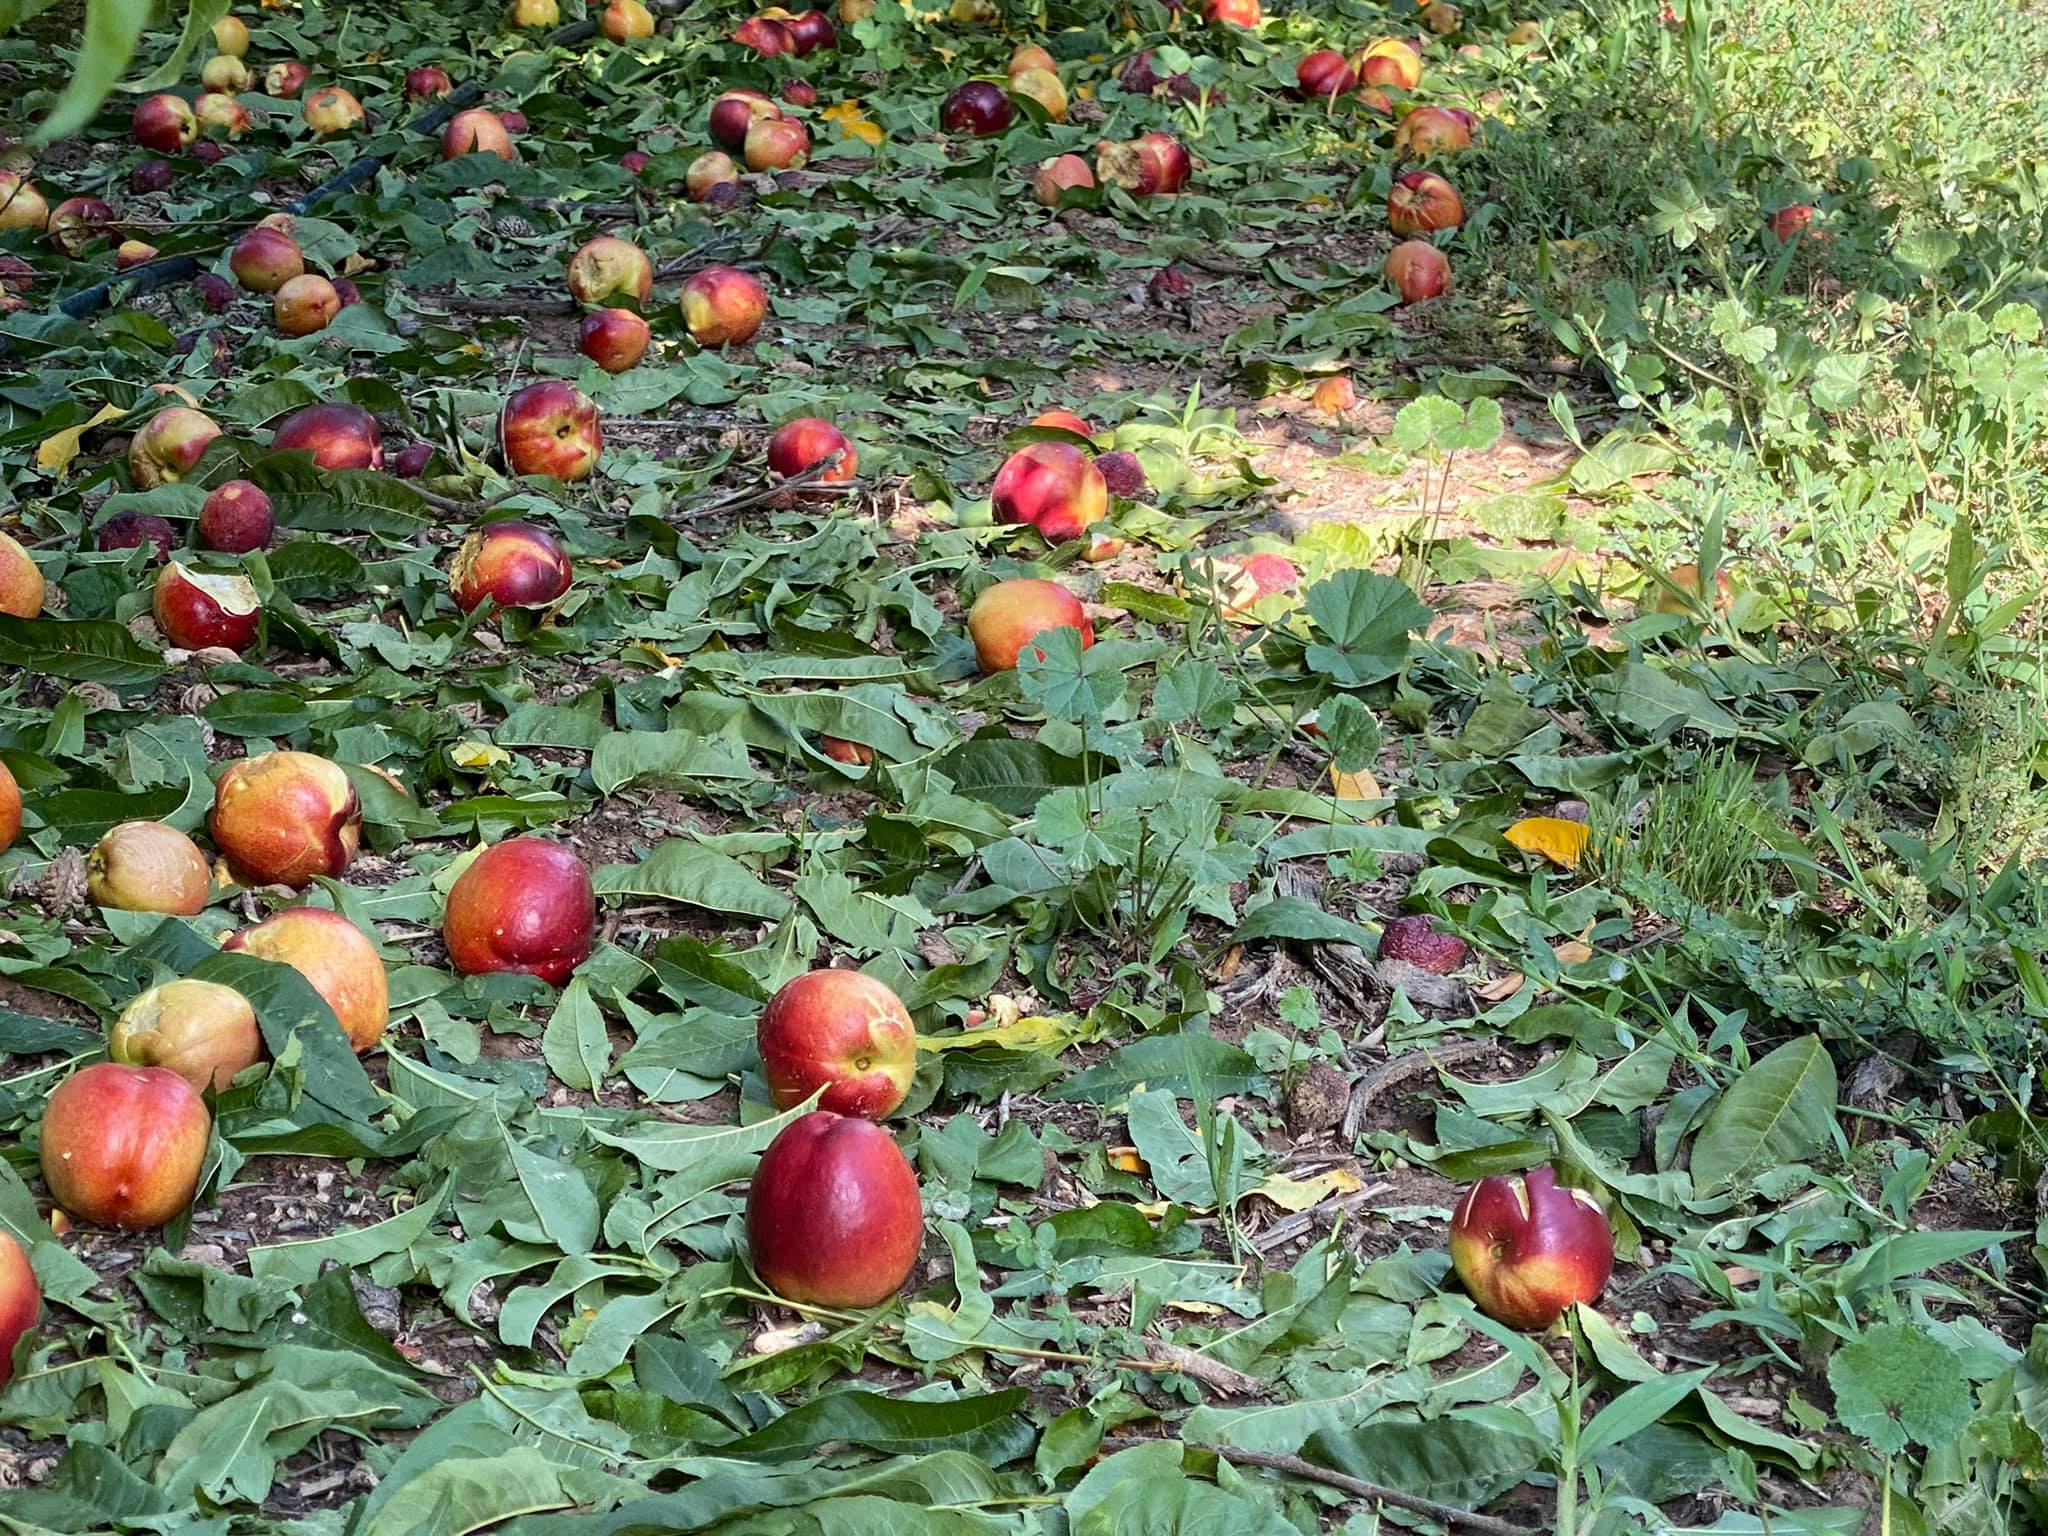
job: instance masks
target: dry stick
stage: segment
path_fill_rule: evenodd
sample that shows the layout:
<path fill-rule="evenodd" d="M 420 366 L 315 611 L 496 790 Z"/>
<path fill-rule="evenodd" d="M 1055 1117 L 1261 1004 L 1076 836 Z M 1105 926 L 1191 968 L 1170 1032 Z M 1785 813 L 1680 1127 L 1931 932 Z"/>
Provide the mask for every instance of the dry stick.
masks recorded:
<path fill-rule="evenodd" d="M 1424 1047 L 1389 1060 L 1363 1077 L 1354 1089 L 1346 1109 L 1342 1129 L 1347 1141 L 1355 1138 L 1361 1129 L 1365 1113 L 1375 1098 L 1391 1087 L 1431 1067 L 1454 1064 L 1492 1054 L 1497 1047 L 1491 1042 L 1463 1041 L 1436 1048 Z"/>
<path fill-rule="evenodd" d="M 1539 1536 L 1533 1529 L 1354 1477 L 1316 1465 L 1297 1456 L 1251 1450 L 1238 1447 L 1189 1441 L 1186 1448 L 1210 1454 L 1236 1465 L 1258 1467 L 1341 1490 L 1357 1498 L 1393 1506 L 1489 1536 Z M 1136 1437 L 1105 1437 L 1101 1444 L 1104 1451 L 1119 1451 L 1161 1442 Z"/>
<path fill-rule="evenodd" d="M 850 495 L 858 490 L 857 482 L 825 482 L 825 477 L 844 457 L 843 451 L 835 451 L 799 475 L 779 480 L 765 486 L 752 487 L 730 493 L 684 509 L 689 517 L 696 519 L 715 514 L 747 510 L 756 505 L 772 502 L 789 493 L 813 491 L 829 495 Z"/>
<path fill-rule="evenodd" d="M 1385 1183 L 1366 1187 L 1353 1193 L 1322 1202 L 1303 1211 L 1286 1215 L 1252 1236 L 1251 1243 L 1262 1255 L 1311 1229 L 1319 1218 L 1346 1213 L 1391 1190 L 1393 1186 Z"/>

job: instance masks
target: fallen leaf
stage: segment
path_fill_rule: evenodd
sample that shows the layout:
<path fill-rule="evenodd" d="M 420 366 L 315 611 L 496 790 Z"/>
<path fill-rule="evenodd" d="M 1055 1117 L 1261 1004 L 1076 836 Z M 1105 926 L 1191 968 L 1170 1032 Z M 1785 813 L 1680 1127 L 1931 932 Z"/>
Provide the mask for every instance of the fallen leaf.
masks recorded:
<path fill-rule="evenodd" d="M 827 1330 L 817 1322 L 807 1321 L 781 1328 L 764 1331 L 752 1342 L 753 1353 L 762 1356 L 777 1354 L 824 1337 Z"/>
<path fill-rule="evenodd" d="M 1145 1177 L 1149 1172 L 1149 1166 L 1134 1146 L 1115 1146 L 1107 1149 L 1107 1159 L 1111 1167 L 1124 1172 Z"/>
<path fill-rule="evenodd" d="M 104 405 L 89 420 L 51 435 L 39 444 L 35 462 L 39 469 L 64 472 L 80 452 L 83 436 L 108 420 L 120 418 L 125 413 L 113 405 Z"/>
<path fill-rule="evenodd" d="M 490 742 L 470 740 L 457 743 L 449 748 L 449 759 L 456 767 L 471 770 L 484 769 L 511 761 L 510 753 Z"/>
<path fill-rule="evenodd" d="M 1376 800 L 1383 797 L 1382 789 L 1370 771 L 1362 769 L 1353 773 L 1342 772 L 1333 764 L 1330 769 L 1334 798 L 1340 801 Z"/>
<path fill-rule="evenodd" d="M 886 136 L 881 128 L 868 119 L 858 101 L 848 99 L 825 108 L 820 113 L 821 117 L 837 126 L 843 138 L 854 138 L 873 146 L 880 144 Z"/>
<path fill-rule="evenodd" d="M 1489 1003 L 1499 1003 L 1516 994 L 1526 983 L 1526 976 L 1517 970 L 1494 980 L 1474 985 L 1471 989 L 1473 995 L 1482 1001 Z"/>
<path fill-rule="evenodd" d="M 1017 1018 L 1013 1022 L 975 1029 L 963 1035 L 934 1038 L 920 1036 L 918 1043 L 920 1049 L 931 1052 L 980 1048 L 991 1045 L 1019 1051 L 1038 1050 L 1056 1052 L 1082 1038 L 1086 1031 L 1085 1022 L 1074 1016 L 1040 1016 Z"/>
<path fill-rule="evenodd" d="M 1363 1187 L 1362 1181 L 1345 1169 L 1333 1169 L 1298 1180 L 1276 1173 L 1250 1191 L 1289 1212 L 1300 1212 L 1333 1197 L 1354 1193 Z"/>
<path fill-rule="evenodd" d="M 1505 830 L 1504 838 L 1522 851 L 1538 854 L 1564 869 L 1576 869 L 1582 860 L 1589 833 L 1586 825 L 1556 817 L 1539 816 L 1522 819 Z"/>
<path fill-rule="evenodd" d="M 1553 946 L 1553 954 L 1561 964 L 1568 965 L 1582 964 L 1594 957 L 1594 952 L 1590 946 L 1579 940 L 1570 940 Z"/>

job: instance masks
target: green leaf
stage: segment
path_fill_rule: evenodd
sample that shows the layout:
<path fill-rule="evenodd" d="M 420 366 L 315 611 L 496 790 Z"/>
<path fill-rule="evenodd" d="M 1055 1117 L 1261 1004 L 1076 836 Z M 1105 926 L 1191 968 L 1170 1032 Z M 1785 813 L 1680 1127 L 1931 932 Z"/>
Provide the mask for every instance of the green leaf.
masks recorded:
<path fill-rule="evenodd" d="M 944 1449 L 963 1451 L 996 1466 L 1025 1453 L 1035 1441 L 1036 1431 L 1018 1411 L 1028 1394 L 1018 1389 L 948 1401 L 916 1401 L 858 1389 L 829 1393 L 800 1406 L 755 1433 L 721 1447 L 722 1456 L 749 1456 L 772 1460 L 807 1454 L 826 1441 L 846 1441 L 890 1454 L 918 1454 Z"/>
<path fill-rule="evenodd" d="M 1209 1035 L 1191 1033 L 1184 1039 L 1178 1034 L 1151 1036 L 1119 1049 L 1097 1065 L 1074 1075 L 1048 1093 L 1054 1100 L 1105 1103 L 1116 1101 L 1141 1085 L 1186 1094 L 1190 1088 L 1188 1073 L 1191 1059 L 1212 1096 L 1221 1097 L 1245 1091 L 1258 1079 L 1255 1063 L 1245 1051 Z"/>
<path fill-rule="evenodd" d="M 79 131 L 89 124 L 131 60 L 154 8 L 150 0 L 87 0 L 83 36 L 69 84 L 35 132 L 30 143 L 39 148 Z"/>
<path fill-rule="evenodd" d="M 1801 1160 L 1825 1144 L 1833 1124 L 1838 1084 L 1834 1065 L 1818 1035 L 1809 1035 L 1783 1044 L 1752 1065 L 1722 1095 L 1709 1112 L 1694 1143 L 1690 1164 L 1694 1185 L 1702 1194 L 1742 1186 L 1766 1169 Z"/>
<path fill-rule="evenodd" d="M 614 864 L 600 867 L 593 880 L 598 894 L 650 897 L 684 903 L 722 915 L 778 919 L 791 912 L 791 899 L 765 884 L 739 861 L 696 842 L 679 838 L 661 842 L 638 865 Z"/>
<path fill-rule="evenodd" d="M 509 1130 L 500 1126 L 520 1186 L 548 1240 L 570 1254 L 588 1253 L 596 1242 L 599 1228 L 599 1210 L 596 1198 L 581 1172 L 566 1162 L 548 1156 L 514 1140 Z"/>
<path fill-rule="evenodd" d="M 40 673 L 75 681 L 94 682 L 118 689 L 130 689 L 153 683 L 163 673 L 162 657 L 139 644 L 123 625 L 104 620 L 26 619 L 0 614 L 0 668 Z"/>
<path fill-rule="evenodd" d="M 1579 1454 L 1587 1458 L 1657 1422 L 1712 1376 L 1713 1366 L 1633 1384 L 1604 1407 L 1580 1433 Z"/>
<path fill-rule="evenodd" d="M 122 90 L 135 93 L 159 91 L 175 85 L 183 78 L 186 61 L 203 42 L 210 44 L 209 32 L 214 22 L 226 15 L 230 7 L 230 0 L 189 0 L 179 40 L 169 57 L 155 70 L 143 78 L 124 85 Z"/>
<path fill-rule="evenodd" d="M 1339 1435 L 1318 1434 L 1302 1450 L 1306 1459 L 1358 1478 L 1383 1484 L 1460 1508 L 1473 1510 L 1519 1482 L 1542 1463 L 1547 1450 L 1530 1421 L 1512 1409 L 1461 1410 L 1425 1424 L 1380 1419 L 1364 1427 Z"/>
<path fill-rule="evenodd" d="M 360 1536 L 466 1536 L 520 1515 L 569 1507 L 580 1501 L 564 1492 L 561 1474 L 532 1446 L 519 1446 L 495 1456 L 451 1455 L 435 1461 L 392 1493 L 360 1531 Z"/>
<path fill-rule="evenodd" d="M 1324 639 L 1306 649 L 1308 666 L 1344 687 L 1361 687 L 1397 674 L 1405 660 L 1409 644 L 1409 632 L 1428 623 L 1434 614 L 1401 579 L 1372 571 L 1346 570 L 1314 585 L 1306 592 L 1305 609 Z"/>
<path fill-rule="evenodd" d="M 450 1187 L 446 1182 L 428 1198 L 383 1221 L 319 1238 L 249 1249 L 248 1259 L 252 1276 L 276 1287 L 302 1287 L 317 1278 L 329 1261 L 352 1270 L 380 1257 L 407 1250 L 430 1231 Z"/>
<path fill-rule="evenodd" d="M 1154 1185 L 1165 1199 L 1203 1209 L 1213 1209 L 1218 1200 L 1203 1140 L 1180 1114 L 1177 1097 L 1171 1092 L 1146 1090 L 1132 1093 L 1127 1108 L 1127 1120 L 1132 1142 L 1149 1168 Z"/>
<path fill-rule="evenodd" d="M 591 996 L 586 980 L 580 975 L 571 977 L 542 1034 L 543 1054 L 551 1071 L 571 1088 L 590 1093 L 603 1083 L 610 1065 L 610 1043 L 603 1014 Z"/>
<path fill-rule="evenodd" d="M 1958 1443 L 1972 1418 L 1973 1402 L 1967 1374 L 1955 1352 L 1924 1329 L 1912 1324 L 1877 1324 L 1830 1357 L 1827 1376 L 1836 1398 L 1836 1413 L 1843 1425 L 1885 1456 L 1900 1453 L 1909 1442 L 1933 1449 Z"/>
<path fill-rule="evenodd" d="M 1375 936 L 1362 925 L 1331 913 L 1300 897 L 1278 896 L 1246 914 L 1233 936 L 1234 942 L 1245 943 L 1260 939 L 1279 938 L 1300 941 L 1347 942 L 1372 950 L 1378 945 Z"/>

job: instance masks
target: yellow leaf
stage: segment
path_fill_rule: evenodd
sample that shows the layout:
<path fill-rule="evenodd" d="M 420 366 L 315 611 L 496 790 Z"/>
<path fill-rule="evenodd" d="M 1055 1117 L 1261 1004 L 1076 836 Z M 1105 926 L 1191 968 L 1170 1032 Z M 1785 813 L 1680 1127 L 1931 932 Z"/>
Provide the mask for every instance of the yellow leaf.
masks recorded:
<path fill-rule="evenodd" d="M 1021 1051 L 1042 1050 L 1056 1053 L 1082 1037 L 1086 1026 L 1078 1017 L 1069 1016 L 1027 1016 L 995 1027 L 971 1030 L 959 1035 L 935 1038 L 920 1036 L 917 1044 L 921 1050 L 932 1052 L 973 1049 L 989 1046 Z"/>
<path fill-rule="evenodd" d="M 1155 1222 L 1162 1220 L 1169 1210 L 1173 1208 L 1173 1202 L 1165 1200 L 1135 1203 L 1133 1208 L 1148 1220 Z"/>
<path fill-rule="evenodd" d="M 1553 953 L 1560 963 L 1566 965 L 1575 965 L 1583 963 L 1593 958 L 1594 952 L 1590 946 L 1579 940 L 1570 940 L 1553 946 Z"/>
<path fill-rule="evenodd" d="M 1382 798 L 1382 791 L 1371 771 L 1362 769 L 1354 773 L 1341 772 L 1333 763 L 1330 769 L 1334 797 L 1338 800 L 1374 800 Z"/>
<path fill-rule="evenodd" d="M 101 409 L 86 422 L 60 431 L 42 441 L 37 450 L 36 463 L 38 468 L 62 473 L 80 452 L 83 436 L 108 420 L 118 418 L 125 413 L 113 405 L 103 405 Z"/>
<path fill-rule="evenodd" d="M 1589 833 L 1588 827 L 1581 823 L 1556 817 L 1538 816 L 1522 819 L 1506 829 L 1504 835 L 1507 841 L 1526 852 L 1536 853 L 1565 869 L 1576 869 L 1582 860 Z"/>
<path fill-rule="evenodd" d="M 1304 1211 L 1328 1198 L 1354 1193 L 1363 1187 L 1362 1181 L 1345 1169 L 1334 1169 L 1298 1181 L 1276 1173 L 1250 1192 L 1290 1212 Z"/>
<path fill-rule="evenodd" d="M 1107 1160 L 1112 1168 L 1135 1175 L 1143 1176 L 1149 1174 L 1149 1167 L 1135 1147 L 1129 1146 L 1108 1147 L 1106 1154 Z"/>
<path fill-rule="evenodd" d="M 449 750 L 450 761 L 457 767 L 471 770 L 484 769 L 511 761 L 511 754 L 489 742 L 477 740 L 469 740 L 452 745 Z"/>
<path fill-rule="evenodd" d="M 838 126 L 842 138 L 857 139 L 872 146 L 880 144 L 885 136 L 883 130 L 867 118 L 858 101 L 847 99 L 824 109 L 820 116 Z"/>

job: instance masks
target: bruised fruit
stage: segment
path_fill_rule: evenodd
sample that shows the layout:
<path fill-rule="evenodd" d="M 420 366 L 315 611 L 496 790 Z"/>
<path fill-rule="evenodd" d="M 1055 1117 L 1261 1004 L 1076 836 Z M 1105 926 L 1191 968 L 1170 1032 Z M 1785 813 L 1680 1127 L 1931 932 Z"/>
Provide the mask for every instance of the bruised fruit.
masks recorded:
<path fill-rule="evenodd" d="M 340 877 L 353 859 L 359 843 L 361 808 L 356 790 L 340 766 L 315 754 L 281 749 L 231 764 L 217 782 L 209 824 L 211 837 L 238 881 L 247 885 L 282 884 L 301 890 L 317 876 Z"/>
<path fill-rule="evenodd" d="M 1074 539 L 1108 511 L 1108 491 L 1102 475 L 1086 451 L 1068 442 L 1046 441 L 1028 444 L 1011 455 L 997 474 L 990 493 L 995 520 L 1007 524 L 1029 523 L 1052 544 Z"/>
<path fill-rule="evenodd" d="M 716 265 L 693 274 L 682 286 L 679 303 L 686 328 L 701 347 L 721 347 L 750 340 L 759 330 L 768 310 L 765 287 L 751 274 L 729 266 Z"/>
<path fill-rule="evenodd" d="M 878 1121 L 897 1109 L 907 1094 L 916 1070 L 916 1030 L 900 998 L 885 983 L 854 970 L 821 969 L 798 975 L 778 990 L 765 1007 L 756 1030 L 764 1077 L 774 1104 L 787 1110 L 822 1092 L 817 1108 Z"/>
<path fill-rule="evenodd" d="M 622 308 L 606 308 L 592 311 L 584 316 L 579 326 L 579 351 L 608 373 L 622 373 L 636 366 L 644 356 L 651 342 L 651 330 L 646 320 L 634 311 Z"/>
<path fill-rule="evenodd" d="M 1403 961 L 1433 975 L 1446 975 L 1458 969 L 1465 961 L 1469 952 L 1468 943 L 1457 935 L 1437 931 L 1425 916 L 1411 915 L 1389 919 L 1383 928 L 1377 952 L 1379 959 Z"/>
<path fill-rule="evenodd" d="M 51 244 L 65 256 L 76 260 L 97 240 L 110 237 L 115 233 L 115 213 L 111 206 L 101 199 L 90 197 L 75 197 L 63 200 L 50 212 L 46 225 Z"/>
<path fill-rule="evenodd" d="M 233 479 L 214 488 L 203 503 L 196 525 L 200 543 L 210 549 L 234 555 L 266 548 L 275 530 L 274 508 L 268 495 L 249 480 Z"/>
<path fill-rule="evenodd" d="M 1066 121 L 1069 101 L 1065 86 L 1056 73 L 1050 70 L 1034 69 L 1012 73 L 1009 89 L 1036 102 L 1053 122 Z"/>
<path fill-rule="evenodd" d="M 1488 1176 L 1470 1187 L 1453 1212 L 1448 1241 L 1453 1267 L 1469 1295 L 1486 1315 L 1510 1327 L 1532 1331 L 1548 1328 L 1572 1305 L 1596 1300 L 1611 1275 L 1615 1254 L 1612 1226 L 1597 1197 L 1584 1190 L 1559 1185 L 1553 1168 L 1543 1165 L 1524 1174 Z"/>
<path fill-rule="evenodd" d="M 33 618 L 41 614 L 47 584 L 40 570 L 21 543 L 0 530 L 0 612 L 14 617 Z M 0 848 L 4 848 L 5 842 L 0 840 Z"/>
<path fill-rule="evenodd" d="M 499 431 L 501 448 L 508 471 L 515 476 L 545 476 L 568 484 L 586 478 L 594 469 L 602 450 L 602 430 L 599 409 L 590 398 L 563 380 L 546 380 L 520 388 L 507 401 L 500 414 Z"/>
<path fill-rule="evenodd" d="M 290 966 L 301 974 L 334 1013 L 353 1049 L 360 1054 L 382 1039 L 388 1020 L 388 983 L 384 966 L 370 939 L 343 914 L 322 908 L 289 908 L 232 935 L 221 945 L 224 951 L 239 952 Z"/>
<path fill-rule="evenodd" d="M 198 124 L 190 105 L 181 97 L 167 93 L 148 96 L 135 107 L 131 120 L 131 134 L 137 144 L 160 153 L 171 154 L 181 151 L 198 136 Z"/>
<path fill-rule="evenodd" d="M 103 552 L 151 546 L 159 558 L 167 558 L 176 546 L 177 533 L 165 518 L 130 510 L 118 513 L 109 518 L 95 530 L 95 546 Z"/>
<path fill-rule="evenodd" d="M 1033 177 L 1033 194 L 1036 201 L 1047 207 L 1057 206 L 1066 190 L 1092 188 L 1096 185 L 1093 171 L 1080 155 L 1064 154 L 1044 160 L 1037 168 Z"/>
<path fill-rule="evenodd" d="M 789 29 L 779 21 L 770 18 L 757 16 L 741 23 L 730 36 L 733 42 L 756 52 L 765 57 L 775 57 L 796 52 L 797 44 Z"/>
<path fill-rule="evenodd" d="M 236 1074 L 262 1058 L 262 1042 L 255 1013 L 248 999 L 231 987 L 203 980 L 177 979 L 139 994 L 123 1011 L 108 1035 L 108 1054 L 114 1062 L 137 1067 L 156 1067 L 171 1070 L 197 1090 L 224 1088 Z"/>
<path fill-rule="evenodd" d="M 128 463 L 136 485 L 144 490 L 182 481 L 196 467 L 208 447 L 220 434 L 219 426 L 199 410 L 178 405 L 158 412 L 135 434 L 129 446 Z"/>
<path fill-rule="evenodd" d="M 316 135 L 324 136 L 351 131 L 365 123 L 366 114 L 362 104 L 350 91 L 338 86 L 327 86 L 314 91 L 302 102 L 302 114 L 307 125 Z"/>
<path fill-rule="evenodd" d="M 752 1266 L 763 1282 L 785 1299 L 802 1304 L 839 1308 L 865 1308 L 887 1301 L 907 1281 L 923 1245 L 922 1206 L 916 1175 L 890 1135 L 870 1121 L 818 1111 L 800 1117 L 778 1134 L 758 1163 L 748 1193 L 746 1222 Z"/>
<path fill-rule="evenodd" d="M 1036 578 L 1022 578 L 994 583 L 979 595 L 969 611 L 968 626 L 979 666 L 985 673 L 1014 669 L 1024 648 L 1041 632 L 1065 627 L 1079 630 L 1082 649 L 1093 644 L 1093 628 L 1078 598 L 1057 582 Z"/>
<path fill-rule="evenodd" d="M 240 652 L 255 640 L 260 624 L 261 600 L 248 577 L 238 572 L 220 572 L 192 568 L 173 560 L 160 569 L 152 590 L 152 613 L 159 628 L 172 645 L 188 650 L 219 648 Z"/>
<path fill-rule="evenodd" d="M 546 529 L 520 520 L 492 523 L 471 533 L 458 549 L 450 566 L 450 592 L 461 611 L 470 612 L 488 597 L 499 607 L 546 607 L 567 593 L 573 580 L 572 562 L 563 547 Z"/>
<path fill-rule="evenodd" d="M 692 160 L 685 173 L 684 183 L 687 194 L 692 201 L 703 202 L 713 187 L 723 185 L 738 186 L 740 180 L 738 168 L 730 156 L 722 151 L 708 151 Z"/>
<path fill-rule="evenodd" d="M 1421 106 L 1407 113 L 1397 127 L 1393 141 L 1397 155 L 1424 159 L 1439 155 L 1454 154 L 1471 147 L 1471 129 L 1465 118 L 1453 110 L 1434 106 Z"/>
<path fill-rule="evenodd" d="M 644 305 L 651 296 L 654 278 L 653 267 L 647 255 L 634 243 L 612 236 L 600 236 L 581 245 L 568 264 L 567 284 L 571 295 L 580 305 L 599 305 L 625 298 Z"/>
<path fill-rule="evenodd" d="M 295 100 L 310 78 L 310 67 L 296 60 L 273 63 L 264 75 L 265 90 L 268 95 L 285 100 Z"/>
<path fill-rule="evenodd" d="M 1097 145 L 1095 172 L 1098 183 L 1116 186 L 1134 197 L 1176 193 L 1184 187 L 1192 174 L 1192 160 L 1188 150 L 1169 134 L 1153 131 L 1126 143 L 1105 141 Z"/>
<path fill-rule="evenodd" d="M 117 824 L 102 835 L 86 857 L 87 894 L 94 904 L 103 908 L 191 916 L 203 911 L 211 890 L 211 873 L 205 856 L 186 833 L 157 821 L 136 820 Z"/>
<path fill-rule="evenodd" d="M 1434 172 L 1411 170 L 1397 177 L 1388 197 L 1388 223 L 1392 231 L 1403 238 L 1457 228 L 1464 222 L 1465 212 L 1460 196 L 1449 181 Z"/>
<path fill-rule="evenodd" d="M 1111 495 L 1128 499 L 1144 498 L 1149 489 L 1149 482 L 1141 462 L 1136 455 L 1128 451 L 1113 451 L 1096 456 L 1095 466 Z"/>
<path fill-rule="evenodd" d="M 41 1124 L 40 1162 L 44 1180 L 56 1205 L 78 1221 L 133 1230 L 163 1226 L 188 1209 L 196 1195 L 210 1139 L 211 1117 L 198 1092 L 181 1076 L 165 1068 L 98 1063 L 75 1072 L 50 1094 Z"/>
<path fill-rule="evenodd" d="M 1390 86 L 1412 92 L 1420 82 L 1423 66 L 1421 56 L 1411 44 L 1399 39 L 1387 38 L 1375 42 L 1352 59 L 1351 68 L 1365 86 Z"/>
<path fill-rule="evenodd" d="M 1389 283 L 1399 294 L 1404 303 L 1413 303 L 1439 297 L 1449 289 L 1451 274 L 1450 263 L 1444 253 L 1427 241 L 1418 238 L 1404 241 L 1390 250 L 1384 266 L 1384 273 Z"/>
<path fill-rule="evenodd" d="M 437 65 L 423 65 L 409 70 L 405 78 L 405 92 L 408 99 L 416 102 L 442 98 L 452 93 L 453 83 L 447 70 Z"/>
<path fill-rule="evenodd" d="M 781 111 L 774 101 L 759 92 L 736 89 L 724 92 L 714 100 L 709 112 L 708 129 L 713 140 L 728 151 L 738 153 L 743 151 L 749 129 L 756 120 L 780 118 Z"/>
<path fill-rule="evenodd" d="M 596 903 L 590 872 L 582 859 L 568 847 L 539 837 L 516 837 L 484 849 L 461 873 L 448 893 L 442 930 L 451 963 L 462 974 L 509 972 L 531 974 L 559 987 L 589 955 L 596 932 Z"/>
<path fill-rule="evenodd" d="M 800 169 L 808 161 L 811 145 L 808 130 L 796 119 L 783 117 L 758 119 L 748 129 L 743 146 L 743 157 L 749 170 L 760 172 Z"/>

